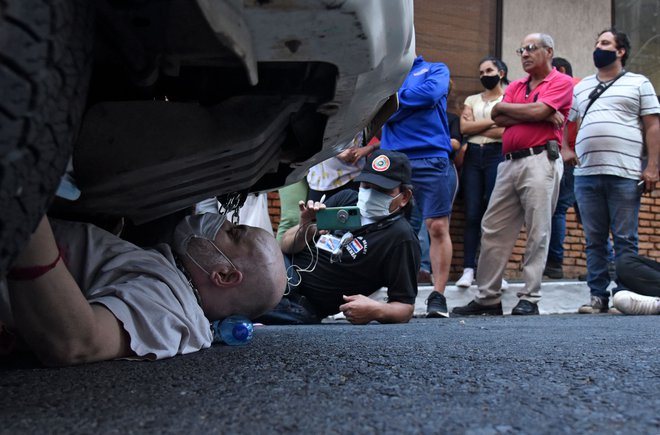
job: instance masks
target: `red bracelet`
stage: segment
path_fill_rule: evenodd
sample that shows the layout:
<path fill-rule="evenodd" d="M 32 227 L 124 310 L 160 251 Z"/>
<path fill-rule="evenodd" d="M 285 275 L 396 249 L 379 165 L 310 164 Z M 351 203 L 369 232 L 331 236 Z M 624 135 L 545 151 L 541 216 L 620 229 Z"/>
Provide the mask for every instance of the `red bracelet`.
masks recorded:
<path fill-rule="evenodd" d="M 57 263 L 62 259 L 62 250 L 58 248 L 58 255 L 56 259 L 51 263 L 47 265 L 40 266 L 22 267 L 13 268 L 8 271 L 7 278 L 9 280 L 20 281 L 33 280 L 43 275 L 49 271 L 56 267 Z"/>

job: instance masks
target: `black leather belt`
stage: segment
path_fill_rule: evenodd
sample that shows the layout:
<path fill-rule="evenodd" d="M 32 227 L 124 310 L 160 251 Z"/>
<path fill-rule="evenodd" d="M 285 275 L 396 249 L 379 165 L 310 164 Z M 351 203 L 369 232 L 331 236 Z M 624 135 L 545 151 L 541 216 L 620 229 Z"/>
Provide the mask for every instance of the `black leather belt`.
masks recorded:
<path fill-rule="evenodd" d="M 521 150 L 505 154 L 504 156 L 505 160 L 512 160 L 519 159 L 530 156 L 539 154 L 546 149 L 546 144 L 541 145 Z"/>
<path fill-rule="evenodd" d="M 470 146 L 478 147 L 482 148 L 486 146 L 500 146 L 503 144 L 500 142 L 488 142 L 483 144 L 479 144 L 475 143 L 467 142 L 467 145 Z"/>

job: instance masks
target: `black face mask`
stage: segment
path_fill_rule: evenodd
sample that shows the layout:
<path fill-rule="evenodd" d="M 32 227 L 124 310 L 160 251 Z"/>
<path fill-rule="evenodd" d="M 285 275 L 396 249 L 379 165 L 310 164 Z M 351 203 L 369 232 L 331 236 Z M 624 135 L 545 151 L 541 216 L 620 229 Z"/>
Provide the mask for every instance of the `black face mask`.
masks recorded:
<path fill-rule="evenodd" d="M 616 51 L 605 50 L 598 48 L 596 48 L 593 53 L 594 65 L 598 68 L 603 68 L 608 66 L 615 62 L 617 58 Z"/>
<path fill-rule="evenodd" d="M 500 78 L 501 79 L 499 75 L 496 75 L 492 76 L 481 76 L 480 80 L 484 88 L 491 90 L 495 88 L 500 82 Z"/>

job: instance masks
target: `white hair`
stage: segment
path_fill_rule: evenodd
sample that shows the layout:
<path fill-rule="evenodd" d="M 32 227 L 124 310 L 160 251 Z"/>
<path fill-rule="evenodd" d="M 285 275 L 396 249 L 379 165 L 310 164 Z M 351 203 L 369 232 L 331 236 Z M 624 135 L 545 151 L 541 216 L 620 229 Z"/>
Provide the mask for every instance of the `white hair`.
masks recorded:
<path fill-rule="evenodd" d="M 553 38 L 549 35 L 544 33 L 540 33 L 539 32 L 538 37 L 544 45 L 546 47 L 555 49 L 554 48 L 554 42 Z"/>

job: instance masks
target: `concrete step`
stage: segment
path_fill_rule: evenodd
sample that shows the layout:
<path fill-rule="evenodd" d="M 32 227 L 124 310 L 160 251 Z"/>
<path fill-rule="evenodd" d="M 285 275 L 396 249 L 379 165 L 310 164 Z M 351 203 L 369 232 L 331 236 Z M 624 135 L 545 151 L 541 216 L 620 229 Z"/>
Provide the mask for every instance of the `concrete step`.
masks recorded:
<path fill-rule="evenodd" d="M 589 302 L 590 292 L 586 282 L 571 280 L 554 280 L 542 282 L 542 298 L 539 304 L 540 314 L 555 314 L 576 313 L 578 308 L 582 305 Z M 445 290 L 449 312 L 455 307 L 468 304 L 477 295 L 477 286 L 473 285 L 467 289 L 458 287 L 454 285 L 448 285 Z M 518 302 L 517 292 L 523 288 L 524 282 L 509 282 L 508 289 L 503 292 L 502 306 L 504 314 L 510 314 L 512 309 Z M 416 300 L 414 313 L 414 317 L 424 317 L 426 313 L 426 300 L 433 289 L 433 286 L 419 286 Z M 387 300 L 386 288 L 382 288 L 371 296 L 371 298 L 383 302 Z M 333 317 L 337 319 L 344 318 L 341 314 Z"/>

